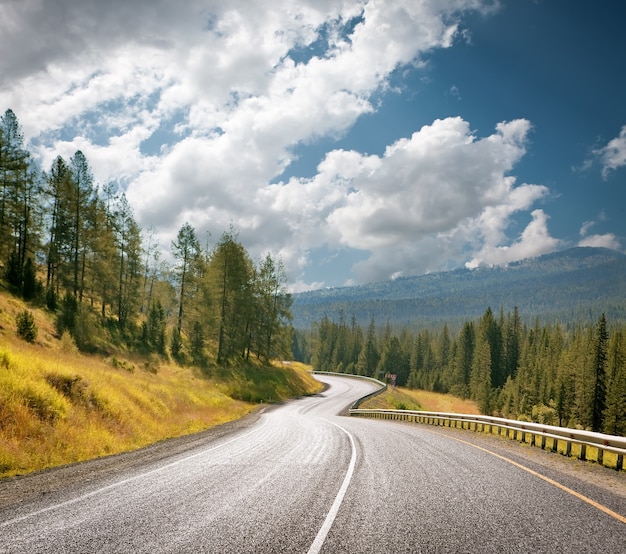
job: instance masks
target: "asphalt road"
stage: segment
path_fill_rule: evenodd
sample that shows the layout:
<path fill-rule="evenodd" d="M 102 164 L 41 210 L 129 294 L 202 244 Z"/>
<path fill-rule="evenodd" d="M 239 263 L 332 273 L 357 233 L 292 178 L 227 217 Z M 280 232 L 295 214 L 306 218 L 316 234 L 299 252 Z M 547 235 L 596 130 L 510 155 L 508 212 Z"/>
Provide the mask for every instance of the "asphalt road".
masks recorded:
<path fill-rule="evenodd" d="M 339 416 L 350 403 L 371 390 L 373 385 L 359 380 L 325 376 L 319 378 L 330 385 L 324 393 L 269 408 L 247 421 L 186 441 L 174 441 L 137 454 L 63 468 L 30 477 L 0 481 L 0 552 L 15 553 L 224 553 L 363 553 L 481 553 L 626 552 L 626 523 L 598 508 L 605 505 L 622 518 L 626 516 L 626 484 L 617 475 L 617 486 L 605 487 L 576 478 L 576 471 L 563 472 L 530 456 L 516 460 L 576 490 L 579 497 L 471 444 L 478 434 L 424 426 Z M 483 446 L 515 459 L 515 451 L 482 442 Z"/>

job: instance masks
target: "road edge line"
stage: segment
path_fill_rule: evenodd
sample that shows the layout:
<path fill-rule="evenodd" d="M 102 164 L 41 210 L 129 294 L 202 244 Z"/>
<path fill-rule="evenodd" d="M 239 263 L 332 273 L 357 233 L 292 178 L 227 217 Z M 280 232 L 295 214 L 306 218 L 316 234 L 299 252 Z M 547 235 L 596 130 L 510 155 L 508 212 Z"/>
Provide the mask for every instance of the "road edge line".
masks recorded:
<path fill-rule="evenodd" d="M 612 517 L 622 523 L 626 524 L 626 517 L 597 502 L 586 496 L 554 480 L 511 459 L 496 453 L 488 449 L 456 437 L 434 431 L 430 431 L 436 434 L 449 438 L 478 449 L 511 464 L 520 469 L 536 477 L 573 496 Z"/>
<path fill-rule="evenodd" d="M 307 554 L 318 554 L 320 551 L 333 524 L 348 488 L 353 475 L 356 464 L 356 446 L 353 436 L 346 429 L 341 426 L 329 421 L 329 423 L 338 428 L 347 435 L 350 441 L 352 451 L 350 463 L 342 484 L 328 513 L 318 533 L 310 547 Z"/>

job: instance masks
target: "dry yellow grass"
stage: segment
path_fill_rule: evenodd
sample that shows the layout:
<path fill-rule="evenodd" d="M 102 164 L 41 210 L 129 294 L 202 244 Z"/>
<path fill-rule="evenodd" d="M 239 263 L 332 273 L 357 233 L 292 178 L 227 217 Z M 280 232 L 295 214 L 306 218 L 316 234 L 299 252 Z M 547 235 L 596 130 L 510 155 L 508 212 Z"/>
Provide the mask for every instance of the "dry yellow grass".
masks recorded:
<path fill-rule="evenodd" d="M 145 370 L 142 360 L 83 356 L 54 337 L 52 326 L 44 311 L 32 309 L 39 331 L 36 344 L 29 344 L 16 337 L 14 316 L 25 307 L 19 300 L 0 295 L 0 478 L 135 449 L 166 438 L 192 433 L 241 417 L 255 409 L 258 402 L 279 400 L 299 395 L 318 392 L 321 386 L 304 367 L 297 365 L 269 368 L 244 368 L 208 378 L 195 369 L 162 363 L 156 372 Z M 258 380 L 263 386 L 255 387 Z"/>
<path fill-rule="evenodd" d="M 444 394 L 422 390 L 411 389 L 400 387 L 393 388 L 389 387 L 387 391 L 361 404 L 360 408 L 379 409 L 401 409 L 456 413 L 473 414 L 480 414 L 478 407 L 474 401 L 459 398 L 448 394 Z"/>

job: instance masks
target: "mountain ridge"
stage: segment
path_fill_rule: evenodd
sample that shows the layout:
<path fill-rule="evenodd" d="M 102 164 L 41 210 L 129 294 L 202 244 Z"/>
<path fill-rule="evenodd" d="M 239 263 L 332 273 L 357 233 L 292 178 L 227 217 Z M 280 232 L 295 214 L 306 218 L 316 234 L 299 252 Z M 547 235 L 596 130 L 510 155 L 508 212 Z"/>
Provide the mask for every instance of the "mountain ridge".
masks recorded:
<path fill-rule="evenodd" d="M 626 320 L 626 254 L 605 248 L 591 247 L 575 247 L 566 250 L 509 263 L 505 266 L 481 267 L 474 269 L 463 268 L 362 285 L 317 290 L 293 294 L 294 327 L 303 329 L 327 316 L 331 319 L 354 316 L 360 324 L 366 324 L 373 317 L 379 322 L 389 322 L 394 325 L 411 325 L 424 326 L 462 322 L 482 314 L 486 308 L 511 310 L 516 306 L 527 319 L 538 318 L 547 322 L 557 319 L 566 322 L 597 317 L 601 313 L 618 320 Z"/>

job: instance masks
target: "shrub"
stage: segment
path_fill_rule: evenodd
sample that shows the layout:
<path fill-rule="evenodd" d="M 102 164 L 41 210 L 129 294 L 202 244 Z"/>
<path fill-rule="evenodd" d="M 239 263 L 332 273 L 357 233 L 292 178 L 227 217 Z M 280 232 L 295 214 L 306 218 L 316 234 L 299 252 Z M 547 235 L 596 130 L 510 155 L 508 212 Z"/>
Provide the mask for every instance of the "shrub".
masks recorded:
<path fill-rule="evenodd" d="M 17 315 L 16 319 L 18 336 L 30 343 L 36 342 L 37 334 L 37 329 L 33 314 L 29 310 L 24 310 Z"/>
<path fill-rule="evenodd" d="M 130 363 L 123 360 L 118 359 L 116 356 L 113 356 L 111 360 L 111 364 L 115 369 L 120 368 L 125 370 L 129 372 L 129 373 L 133 373 L 135 369 L 134 365 Z"/>
<path fill-rule="evenodd" d="M 532 407 L 532 412 L 531 416 L 533 421 L 539 423 L 549 425 L 558 425 L 558 416 L 554 408 L 540 403 Z"/>
<path fill-rule="evenodd" d="M 61 335 L 60 342 L 60 348 L 62 352 L 70 354 L 74 354 L 78 352 L 78 348 L 69 330 L 64 330 Z"/>
<path fill-rule="evenodd" d="M 68 399 L 74 402 L 80 402 L 85 400 L 88 396 L 87 392 L 88 388 L 88 384 L 78 375 L 73 376 L 51 373 L 46 376 L 46 382 Z"/>

